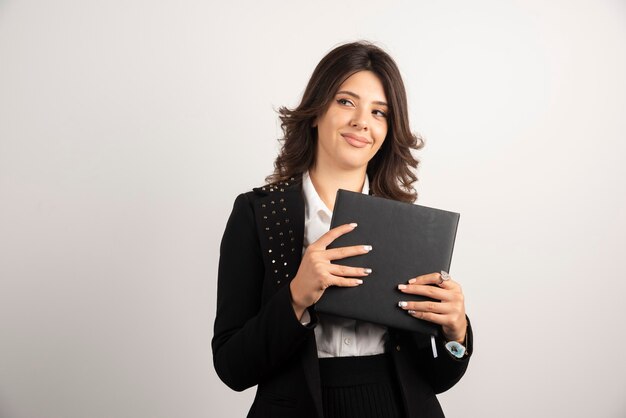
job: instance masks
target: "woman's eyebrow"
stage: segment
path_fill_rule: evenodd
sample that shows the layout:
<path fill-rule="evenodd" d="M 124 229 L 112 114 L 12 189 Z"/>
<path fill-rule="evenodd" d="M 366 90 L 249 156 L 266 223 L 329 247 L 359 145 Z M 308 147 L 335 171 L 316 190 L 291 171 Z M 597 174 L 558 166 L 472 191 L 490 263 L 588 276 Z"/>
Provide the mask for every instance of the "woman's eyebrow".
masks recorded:
<path fill-rule="evenodd" d="M 353 97 L 356 99 L 360 99 L 360 96 L 355 93 L 350 91 L 342 90 L 343 91 L 338 91 L 337 94 L 345 94 Z M 388 106 L 389 105 L 385 102 L 381 101 L 374 101 L 371 103 L 384 106 Z"/>

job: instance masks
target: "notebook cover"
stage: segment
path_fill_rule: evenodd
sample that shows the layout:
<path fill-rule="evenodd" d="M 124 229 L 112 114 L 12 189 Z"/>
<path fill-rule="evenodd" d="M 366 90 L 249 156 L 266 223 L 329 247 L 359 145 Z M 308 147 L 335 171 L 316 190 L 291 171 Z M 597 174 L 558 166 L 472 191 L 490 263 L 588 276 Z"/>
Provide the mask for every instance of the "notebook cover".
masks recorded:
<path fill-rule="evenodd" d="M 330 228 L 353 222 L 359 223 L 357 228 L 335 240 L 328 248 L 358 245 L 372 245 L 373 249 L 367 254 L 334 261 L 333 263 L 356 267 L 370 267 L 374 272 L 363 278 L 364 284 L 351 288 L 329 287 L 316 305 L 316 310 L 329 314 L 371 322 L 396 328 L 437 335 L 440 327 L 433 323 L 414 318 L 398 307 L 398 301 L 415 301 L 429 299 L 421 296 L 404 294 L 397 289 L 398 284 L 405 283 L 412 277 L 443 270 L 449 272 L 455 238 L 460 215 L 456 213 L 348 191 L 339 189 L 337 195 Z"/>

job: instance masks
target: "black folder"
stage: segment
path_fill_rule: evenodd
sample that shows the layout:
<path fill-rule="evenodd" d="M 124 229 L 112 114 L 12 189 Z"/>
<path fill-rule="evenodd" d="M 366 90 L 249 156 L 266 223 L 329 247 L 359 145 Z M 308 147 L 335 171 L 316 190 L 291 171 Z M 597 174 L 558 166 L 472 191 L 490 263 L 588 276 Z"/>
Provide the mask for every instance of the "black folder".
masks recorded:
<path fill-rule="evenodd" d="M 397 289 L 398 284 L 406 284 L 410 278 L 429 273 L 444 271 L 449 272 L 455 238 L 460 215 L 456 213 L 348 191 L 339 189 L 337 194 L 330 228 L 355 221 L 359 225 L 352 231 L 336 239 L 328 248 L 333 248 L 356 245 L 372 245 L 373 250 L 366 254 L 334 261 L 334 263 L 348 266 L 370 268 L 374 271 L 363 279 L 364 284 L 351 288 L 329 287 L 315 306 L 316 311 L 437 336 L 440 327 L 434 323 L 414 318 L 398 307 L 398 301 L 410 301 L 427 300 L 427 298 L 415 295 L 404 294 Z"/>

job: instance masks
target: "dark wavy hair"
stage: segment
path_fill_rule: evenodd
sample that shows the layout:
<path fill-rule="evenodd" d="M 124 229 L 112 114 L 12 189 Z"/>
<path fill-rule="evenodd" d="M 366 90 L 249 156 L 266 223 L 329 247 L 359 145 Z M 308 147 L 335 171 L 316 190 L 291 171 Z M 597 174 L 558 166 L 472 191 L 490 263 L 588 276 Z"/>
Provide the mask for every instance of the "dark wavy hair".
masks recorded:
<path fill-rule="evenodd" d="M 354 73 L 361 71 L 370 71 L 377 75 L 383 86 L 389 107 L 387 119 L 388 129 L 386 137 L 381 147 L 368 164 L 367 171 L 369 178 L 371 191 L 375 195 L 400 201 L 413 202 L 418 196 L 412 184 L 418 179 L 415 173 L 419 161 L 412 155 L 411 150 L 421 149 L 424 144 L 422 138 L 412 133 L 409 126 L 406 91 L 398 68 L 394 61 L 385 51 L 369 42 L 359 41 L 338 46 L 329 52 L 319 63 L 312 74 L 299 105 L 294 110 L 282 106 L 278 111 L 284 135 L 281 150 L 274 163 L 274 172 L 265 179 L 271 183 L 285 181 L 300 175 L 310 169 L 315 162 L 317 142 L 317 128 L 312 126 L 315 118 L 324 114 L 330 105 L 341 84 Z"/>

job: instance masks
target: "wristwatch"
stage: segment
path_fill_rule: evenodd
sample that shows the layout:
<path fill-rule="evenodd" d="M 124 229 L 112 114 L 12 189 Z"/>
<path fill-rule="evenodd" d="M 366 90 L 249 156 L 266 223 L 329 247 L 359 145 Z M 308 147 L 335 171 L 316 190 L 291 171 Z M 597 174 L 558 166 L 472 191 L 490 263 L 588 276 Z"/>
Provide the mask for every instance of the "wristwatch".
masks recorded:
<path fill-rule="evenodd" d="M 455 357 L 459 359 L 463 358 L 466 354 L 466 347 L 456 341 L 450 341 L 445 344 L 445 348 Z"/>

